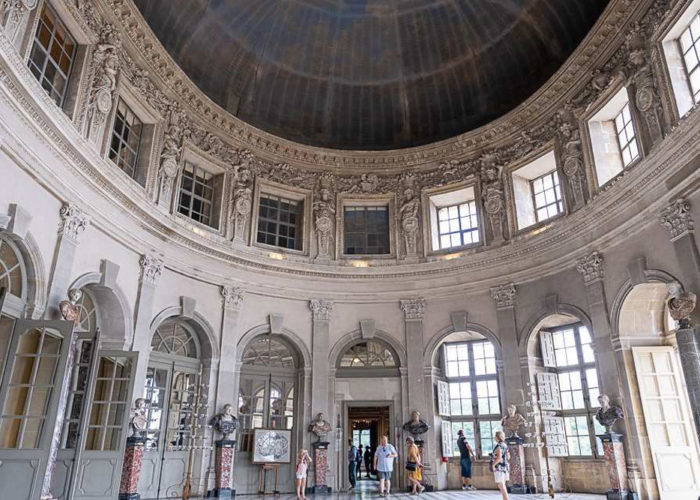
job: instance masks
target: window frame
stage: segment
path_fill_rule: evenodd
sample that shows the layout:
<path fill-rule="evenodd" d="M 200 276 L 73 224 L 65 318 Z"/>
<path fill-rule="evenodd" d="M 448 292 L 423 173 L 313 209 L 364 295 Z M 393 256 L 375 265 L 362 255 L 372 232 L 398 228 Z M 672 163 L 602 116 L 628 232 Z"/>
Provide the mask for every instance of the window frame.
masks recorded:
<path fill-rule="evenodd" d="M 201 225 L 212 227 L 214 216 L 215 191 L 214 180 L 215 174 L 212 173 L 194 162 L 186 161 L 183 166 L 180 173 L 180 182 L 177 197 L 177 212 L 181 215 Z M 200 185 L 210 192 L 210 198 L 196 193 L 196 185 Z M 207 206 L 206 213 L 203 211 L 194 212 L 193 206 L 196 200 L 199 200 L 203 207 Z M 190 189 L 185 188 L 184 184 L 186 173 L 190 173 L 192 185 Z M 188 195 L 190 199 L 189 205 L 186 208 L 182 201 L 183 194 Z M 197 219 L 192 216 L 196 212 L 203 220 L 206 215 L 206 222 Z M 204 173 L 204 183 L 197 174 Z M 182 208 L 187 209 L 187 213 L 183 213 Z M 192 168 L 191 172 L 189 172 L 188 168 Z"/>
<path fill-rule="evenodd" d="M 617 142 L 623 169 L 627 168 L 640 158 L 640 151 L 638 135 L 629 100 L 616 115 L 612 121 L 615 128 Z M 631 126 L 633 132 L 631 138 L 627 134 L 627 126 Z M 633 143 L 637 151 L 634 157 L 631 152 L 631 146 Z M 630 155 L 630 160 L 626 162 L 624 152 L 628 151 Z M 618 119 L 622 119 L 622 131 L 618 126 Z M 624 133 L 626 143 L 623 146 L 621 137 Z M 624 118 L 625 110 L 629 116 L 629 121 Z"/>
<path fill-rule="evenodd" d="M 540 330 L 539 335 L 543 332 L 555 333 L 573 329 L 577 360 L 575 364 L 559 366 L 552 338 L 552 344 L 555 362 L 556 366 L 543 368 L 547 372 L 556 374 L 558 383 L 562 374 L 568 374 L 577 373 L 581 381 L 581 388 L 584 404 L 584 408 L 563 409 L 563 392 L 559 383 L 559 394 L 562 401 L 562 409 L 557 411 L 559 417 L 563 419 L 569 453 L 566 458 L 582 459 L 590 458 L 597 459 L 602 457 L 600 444 L 596 436 L 595 415 L 599 405 L 591 403 L 590 396 L 590 388 L 588 382 L 587 371 L 595 368 L 598 385 L 596 389 L 600 390 L 600 376 L 595 357 L 595 350 L 593 361 L 587 362 L 584 359 L 580 330 L 584 328 L 589 332 L 591 349 L 594 349 L 594 341 L 590 327 L 580 322 L 576 322 L 551 328 L 544 328 Z M 588 433 L 591 449 L 591 455 L 579 454 L 572 454 L 570 450 L 567 418 L 586 416 Z M 580 440 L 582 435 L 578 434 L 576 438 Z"/>
<path fill-rule="evenodd" d="M 304 214 L 303 200 L 297 200 L 292 198 L 266 193 L 261 193 L 259 198 L 258 207 L 258 221 L 256 234 L 253 236 L 258 244 L 269 246 L 286 250 L 292 250 L 301 251 L 303 247 L 303 212 Z M 262 234 L 274 236 L 276 243 L 264 242 L 259 240 L 261 232 L 261 222 L 276 224 L 277 230 L 274 234 L 266 230 Z M 277 203 L 275 210 L 277 214 L 276 218 L 261 215 L 262 209 L 262 204 L 264 199 L 275 200 Z M 280 219 L 281 213 L 294 214 L 297 221 L 293 224 Z M 294 228 L 294 237 L 281 235 L 280 227 Z M 294 242 L 293 247 L 279 245 L 280 238 L 285 238 Z M 297 210 L 283 210 L 282 205 L 285 203 L 290 206 L 295 206 Z"/>
<path fill-rule="evenodd" d="M 336 219 L 336 255 L 338 259 L 352 260 L 377 261 L 396 258 L 396 209 L 395 196 L 392 194 L 370 195 L 360 196 L 344 193 L 338 195 Z M 345 254 L 345 208 L 349 206 L 365 206 L 369 207 L 386 206 L 388 219 L 389 253 L 385 254 Z"/>
<path fill-rule="evenodd" d="M 447 255 L 464 251 L 471 251 L 485 244 L 484 227 L 481 198 L 478 184 L 473 175 L 462 182 L 425 190 L 421 193 L 421 201 L 423 213 L 423 239 L 427 256 L 437 259 Z M 439 219 L 439 209 L 453 205 L 461 205 L 473 201 L 475 204 L 475 213 L 477 224 L 478 242 L 449 248 L 440 248 Z M 444 200 L 446 198 L 454 198 L 454 203 Z"/>
<path fill-rule="evenodd" d="M 141 118 L 120 95 L 115 99 L 112 123 L 106 146 L 107 152 L 107 158 L 116 166 L 131 178 L 138 181 L 139 167 L 139 161 L 143 152 L 144 137 L 147 125 Z M 119 108 L 122 103 L 125 108 L 127 113 L 129 113 L 139 122 L 140 130 L 138 136 L 138 142 L 135 152 L 123 137 L 124 130 L 128 127 L 131 133 L 132 127 L 126 123 L 125 115 L 122 120 L 122 130 L 118 135 L 115 128 L 117 121 L 118 115 L 121 114 Z M 120 153 L 125 147 L 134 154 L 134 161 L 133 165 L 129 165 L 133 171 L 128 171 L 122 166 L 118 162 L 121 157 Z M 112 158 L 112 154 L 113 150 L 112 145 L 116 135 L 120 146 L 117 152 L 116 158 Z"/>
<path fill-rule="evenodd" d="M 692 75 L 696 72 L 700 72 L 700 33 L 697 40 L 693 40 L 692 24 L 696 19 L 700 19 L 700 11 L 698 11 L 690 20 L 683 29 L 680 34 L 676 39 L 677 46 L 682 60 L 689 92 L 692 99 L 695 105 L 700 104 L 700 82 L 697 90 L 693 90 Z M 687 62 L 686 55 L 690 50 L 694 51 L 699 62 L 696 65 L 692 70 L 689 70 Z M 690 49 L 686 51 L 683 50 L 682 41 L 682 36 L 689 31 L 691 40 Z"/>
<path fill-rule="evenodd" d="M 482 445 L 486 441 L 493 442 L 493 434 L 489 437 L 482 436 L 481 429 L 481 424 L 487 422 L 493 428 L 498 427 L 502 418 L 503 401 L 500 372 L 498 368 L 499 360 L 499 353 L 494 343 L 488 339 L 479 339 L 477 340 L 466 340 L 443 343 L 441 347 L 441 368 L 443 372 L 443 378 L 450 389 L 450 416 L 442 418 L 450 421 L 452 432 L 456 435 L 454 423 L 467 423 L 473 425 L 474 433 L 474 442 L 470 443 L 475 454 L 479 458 L 486 458 L 492 450 L 484 450 Z M 468 354 L 469 376 L 448 376 L 447 357 L 447 350 L 449 346 L 467 345 Z M 477 382 L 484 382 L 495 381 L 498 392 L 498 411 L 494 413 L 483 414 L 479 413 L 479 400 L 477 388 Z M 460 415 L 451 414 L 452 402 L 451 384 L 469 383 L 471 394 L 471 415 L 458 414 Z M 494 350 L 495 373 L 488 373 L 477 376 L 475 368 L 474 345 L 490 343 Z M 453 452 L 453 457 L 459 456 L 455 445 Z M 494 422 L 499 424 L 493 427 Z"/>
<path fill-rule="evenodd" d="M 536 220 L 536 224 L 540 224 L 558 217 L 564 214 L 564 201 L 561 182 L 558 171 L 556 168 L 550 171 L 531 180 L 530 179 L 531 196 Z M 554 203 L 545 203 L 542 207 L 538 207 L 537 202 L 537 194 L 535 190 L 535 183 L 540 180 L 544 183 L 544 178 L 551 177 L 553 186 L 551 189 L 554 193 L 555 197 Z M 548 207 L 553 206 L 556 208 L 556 214 L 540 219 L 539 214 L 539 210 L 544 209 L 549 212 Z M 542 193 L 546 193 L 549 189 L 543 187 Z"/>

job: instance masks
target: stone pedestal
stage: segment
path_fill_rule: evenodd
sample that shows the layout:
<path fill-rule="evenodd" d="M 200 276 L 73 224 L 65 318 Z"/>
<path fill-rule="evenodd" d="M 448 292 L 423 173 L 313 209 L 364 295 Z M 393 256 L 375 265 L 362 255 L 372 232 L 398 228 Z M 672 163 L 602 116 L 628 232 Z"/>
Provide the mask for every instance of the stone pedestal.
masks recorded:
<path fill-rule="evenodd" d="M 510 488 L 510 492 L 516 494 L 523 494 L 528 492 L 528 490 L 525 479 L 525 461 L 524 454 L 523 439 L 517 436 L 513 436 L 506 439 L 505 441 L 508 447 L 510 456 L 509 460 Z"/>
<path fill-rule="evenodd" d="M 626 472 L 627 470 L 622 439 L 622 435 L 617 433 L 612 432 L 603 434 L 597 436 L 602 442 L 604 456 L 611 485 L 611 489 L 607 491 L 607 500 L 626 500 L 629 496 L 628 482 Z"/>
<path fill-rule="evenodd" d="M 319 442 L 312 443 L 314 450 L 314 477 L 315 481 L 314 485 L 311 489 L 311 493 L 329 493 L 333 491 L 327 484 L 326 476 L 328 471 L 328 442 Z"/>
<path fill-rule="evenodd" d="M 145 438 L 141 437 L 129 437 L 127 440 L 124 455 L 120 485 L 119 500 L 140 500 L 140 496 L 137 492 L 138 483 L 141 470 L 145 442 Z"/>
<path fill-rule="evenodd" d="M 213 497 L 218 498 L 229 499 L 236 495 L 233 487 L 233 464 L 236 440 L 226 440 L 222 439 L 215 441 L 215 487 L 213 491 Z"/>

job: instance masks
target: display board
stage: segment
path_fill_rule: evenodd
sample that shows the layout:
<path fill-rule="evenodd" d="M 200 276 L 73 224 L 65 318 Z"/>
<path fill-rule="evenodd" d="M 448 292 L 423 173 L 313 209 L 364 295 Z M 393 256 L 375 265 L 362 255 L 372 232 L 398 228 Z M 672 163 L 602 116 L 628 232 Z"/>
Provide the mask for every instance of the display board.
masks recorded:
<path fill-rule="evenodd" d="M 253 447 L 253 463 L 259 464 L 274 463 L 291 463 L 291 431 L 278 429 L 264 429 L 258 428 L 254 430 Z"/>

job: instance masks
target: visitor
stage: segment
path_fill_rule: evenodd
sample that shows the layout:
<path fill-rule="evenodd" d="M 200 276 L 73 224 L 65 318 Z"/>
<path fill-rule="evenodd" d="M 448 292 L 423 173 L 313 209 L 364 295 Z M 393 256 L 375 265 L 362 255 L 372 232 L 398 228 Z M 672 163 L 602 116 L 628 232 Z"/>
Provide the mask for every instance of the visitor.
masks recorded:
<path fill-rule="evenodd" d="M 365 447 L 364 456 L 364 463 L 366 471 L 366 478 L 370 478 L 372 459 L 372 454 L 370 445 L 366 445 Z"/>
<path fill-rule="evenodd" d="M 299 450 L 295 470 L 295 475 L 297 500 L 305 500 L 306 498 L 305 493 L 307 481 L 308 466 L 312 461 L 306 449 Z"/>
<path fill-rule="evenodd" d="M 464 434 L 462 429 L 460 429 L 457 434 L 458 434 L 457 444 L 460 455 L 460 465 L 462 484 L 462 490 L 469 490 L 473 491 L 477 489 L 471 485 L 472 469 L 472 462 L 475 458 L 473 451 Z"/>
<path fill-rule="evenodd" d="M 407 449 L 406 462 L 406 476 L 412 488 L 411 494 L 414 495 L 422 493 L 426 489 L 420 482 L 422 479 L 422 466 L 419 448 L 415 443 L 413 437 L 407 437 L 406 440 Z"/>
<path fill-rule="evenodd" d="M 357 447 L 353 443 L 353 439 L 348 439 L 349 450 L 348 451 L 348 469 L 349 473 L 350 489 L 354 489 L 356 485 L 356 481 L 357 453 Z"/>
<path fill-rule="evenodd" d="M 357 466 L 357 478 L 361 480 L 361 468 L 363 460 L 363 451 L 362 453 L 363 446 L 359 445 L 357 452 L 357 456 L 356 460 Z"/>
<path fill-rule="evenodd" d="M 497 442 L 494 447 L 491 462 L 495 482 L 502 496 L 503 500 L 509 500 L 506 483 L 509 479 L 509 471 L 508 458 L 509 452 L 506 444 L 504 441 L 504 433 L 501 431 L 496 431 L 495 438 Z"/>
<path fill-rule="evenodd" d="M 393 445 L 389 444 L 387 436 L 381 436 L 380 444 L 375 451 L 373 467 L 377 472 L 379 483 L 379 495 L 385 497 L 390 494 L 391 484 L 391 475 L 393 471 L 393 464 L 394 460 L 398 455 Z"/>

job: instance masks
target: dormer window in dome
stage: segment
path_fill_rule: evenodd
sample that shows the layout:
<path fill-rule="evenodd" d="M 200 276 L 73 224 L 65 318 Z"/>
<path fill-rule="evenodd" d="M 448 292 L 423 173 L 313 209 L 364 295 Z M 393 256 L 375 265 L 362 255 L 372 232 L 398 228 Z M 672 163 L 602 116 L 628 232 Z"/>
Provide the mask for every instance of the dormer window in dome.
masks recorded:
<path fill-rule="evenodd" d="M 676 105 L 676 110 L 679 117 L 683 117 L 700 102 L 700 0 L 693 0 L 680 15 L 664 37 L 662 44 L 666 66 Z"/>
<path fill-rule="evenodd" d="M 519 230 L 544 222 L 558 216 L 564 212 L 564 206 L 561 186 L 554 152 L 550 151 L 536 159 L 514 170 L 511 175 L 517 219 L 517 225 Z"/>

